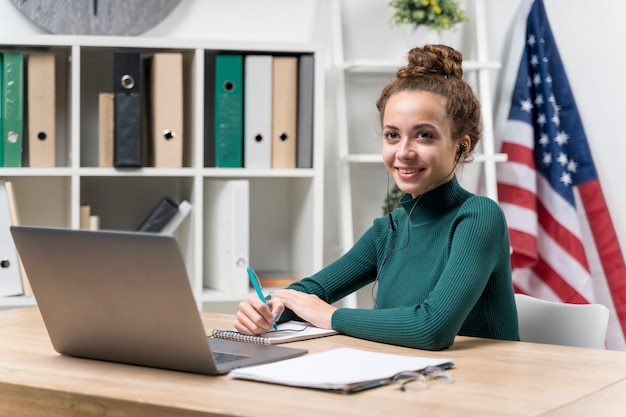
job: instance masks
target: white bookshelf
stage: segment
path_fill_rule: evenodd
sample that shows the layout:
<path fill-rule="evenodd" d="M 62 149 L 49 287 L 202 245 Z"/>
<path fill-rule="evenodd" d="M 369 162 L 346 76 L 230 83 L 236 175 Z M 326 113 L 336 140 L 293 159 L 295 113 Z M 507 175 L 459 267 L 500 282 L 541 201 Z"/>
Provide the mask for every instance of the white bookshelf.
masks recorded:
<path fill-rule="evenodd" d="M 0 178 L 13 181 L 20 220 L 24 225 L 79 228 L 80 204 L 90 204 L 93 214 L 100 215 L 102 229 L 134 230 L 154 205 L 165 195 L 177 201 L 187 200 L 193 205 L 193 210 L 175 234 L 185 260 L 190 281 L 198 303 L 239 301 L 248 288 L 236 288 L 231 291 L 216 291 L 209 285 L 215 277 L 205 276 L 205 265 L 214 261 L 215 254 L 207 253 L 208 235 L 206 213 L 214 202 L 211 195 L 205 194 L 205 182 L 213 180 L 247 180 L 249 184 L 249 264 L 256 269 L 286 270 L 299 277 L 310 275 L 323 266 L 323 225 L 324 189 L 323 166 L 324 62 L 320 44 L 305 42 L 266 42 L 193 40 L 134 37 L 115 37 L 39 35 L 1 40 L 0 51 L 50 51 L 56 54 L 57 133 L 57 166 L 53 168 L 0 168 Z M 249 53 L 288 54 L 313 54 L 315 58 L 313 168 L 279 169 L 214 168 L 204 166 L 204 127 L 205 51 Z M 183 168 L 149 168 L 129 169 L 99 168 L 97 159 L 98 143 L 97 126 L 98 120 L 97 97 L 99 91 L 112 91 L 112 62 L 113 52 L 124 47 L 142 52 L 174 51 L 183 53 L 185 129 Z M 28 296 L 0 297 L 0 306 L 34 305 L 36 301 Z"/>

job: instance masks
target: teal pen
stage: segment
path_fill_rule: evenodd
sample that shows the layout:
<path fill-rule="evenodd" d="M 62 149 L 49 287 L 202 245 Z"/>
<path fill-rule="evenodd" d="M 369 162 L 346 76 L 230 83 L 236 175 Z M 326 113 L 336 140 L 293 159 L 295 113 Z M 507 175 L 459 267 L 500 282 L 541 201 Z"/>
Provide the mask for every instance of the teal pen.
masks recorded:
<path fill-rule="evenodd" d="M 265 297 L 263 294 L 261 285 L 258 279 L 258 278 L 252 268 L 248 267 L 247 270 L 249 278 L 251 282 L 255 289 L 258 296 L 264 303 L 268 308 L 269 310 L 269 306 Z M 275 322 L 273 322 L 272 325 L 274 329 L 274 330 L 278 330 Z"/>

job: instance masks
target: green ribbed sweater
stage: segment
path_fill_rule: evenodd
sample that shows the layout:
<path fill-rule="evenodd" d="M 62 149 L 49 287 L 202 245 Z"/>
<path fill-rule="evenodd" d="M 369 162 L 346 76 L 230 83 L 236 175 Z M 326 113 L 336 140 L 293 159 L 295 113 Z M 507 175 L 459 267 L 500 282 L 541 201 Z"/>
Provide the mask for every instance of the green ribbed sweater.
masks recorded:
<path fill-rule="evenodd" d="M 452 345 L 456 334 L 496 339 L 519 340 L 517 316 L 511 277 L 509 240 L 505 218 L 499 206 L 491 199 L 475 195 L 463 189 L 454 178 L 448 182 L 422 196 L 410 212 L 415 202 L 406 194 L 401 200 L 401 207 L 392 212 L 396 227 L 392 232 L 388 216 L 375 219 L 373 224 L 346 254 L 314 275 L 291 285 L 290 288 L 313 294 L 330 303 L 336 302 L 346 295 L 374 281 L 378 273 L 376 309 L 358 309 L 340 308 L 332 315 L 332 328 L 345 334 L 364 339 L 428 350 L 442 350 Z M 286 310 L 280 321 L 294 318 L 294 313 Z"/>

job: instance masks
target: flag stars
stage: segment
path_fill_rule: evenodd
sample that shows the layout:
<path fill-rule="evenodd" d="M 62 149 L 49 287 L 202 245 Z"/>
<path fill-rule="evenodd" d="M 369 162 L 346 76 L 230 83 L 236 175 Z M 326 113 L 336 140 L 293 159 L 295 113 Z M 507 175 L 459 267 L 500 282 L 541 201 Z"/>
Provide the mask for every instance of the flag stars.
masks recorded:
<path fill-rule="evenodd" d="M 570 174 L 566 172 L 564 172 L 561 176 L 559 180 L 560 180 L 560 182 L 567 186 L 571 185 L 572 183 L 572 179 Z"/>
<path fill-rule="evenodd" d="M 543 127 L 547 122 L 546 114 L 542 113 L 537 117 L 536 123 Z"/>
<path fill-rule="evenodd" d="M 534 101 L 536 106 L 540 106 L 544 104 L 544 99 L 542 94 L 537 94 Z"/>
<path fill-rule="evenodd" d="M 544 147 L 548 145 L 549 143 L 549 138 L 547 134 L 543 132 L 538 142 L 540 144 Z"/>
<path fill-rule="evenodd" d="M 569 139 L 569 135 L 565 132 L 564 131 L 560 131 L 555 137 L 555 142 L 561 146 L 562 146 L 568 143 Z"/>
<path fill-rule="evenodd" d="M 542 82 L 540 74 L 536 74 L 533 78 L 533 81 L 532 81 L 535 86 L 537 86 L 541 85 Z"/>
<path fill-rule="evenodd" d="M 527 43 L 530 47 L 534 46 L 536 43 L 536 39 L 534 34 L 530 34 L 528 38 Z"/>
<path fill-rule="evenodd" d="M 568 163 L 568 159 L 567 155 L 562 152 L 560 152 L 558 157 L 557 160 L 561 165 L 562 166 L 566 166 Z"/>
<path fill-rule="evenodd" d="M 546 153 L 543 153 L 542 161 L 544 165 L 548 166 L 549 165 L 552 163 L 552 154 L 548 152 L 544 152 Z"/>
<path fill-rule="evenodd" d="M 535 67 L 539 64 L 539 60 L 537 55 L 535 54 L 534 54 L 531 56 L 530 63 L 533 67 Z"/>
<path fill-rule="evenodd" d="M 577 169 L 578 164 L 572 159 L 568 161 L 567 170 L 570 172 L 576 173 Z"/>
<path fill-rule="evenodd" d="M 529 112 L 531 111 L 533 107 L 532 103 L 530 99 L 525 99 L 520 102 L 520 106 L 522 111 Z"/>
<path fill-rule="evenodd" d="M 560 119 L 558 115 L 559 114 L 555 114 L 551 119 L 551 120 L 556 127 L 560 126 Z"/>

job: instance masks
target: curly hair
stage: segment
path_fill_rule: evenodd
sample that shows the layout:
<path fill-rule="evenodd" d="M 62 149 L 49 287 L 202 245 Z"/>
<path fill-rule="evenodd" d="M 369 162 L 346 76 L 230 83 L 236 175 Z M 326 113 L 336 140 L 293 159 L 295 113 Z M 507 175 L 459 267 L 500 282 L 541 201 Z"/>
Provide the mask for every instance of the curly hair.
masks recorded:
<path fill-rule="evenodd" d="M 423 45 L 425 46 L 411 49 L 408 53 L 408 64 L 397 71 L 396 76 L 391 82 L 384 87 L 376 103 L 380 116 L 381 124 L 388 99 L 395 93 L 408 90 L 427 91 L 447 98 L 446 111 L 451 123 L 452 139 L 457 140 L 467 134 L 470 139 L 470 152 L 474 149 L 482 135 L 482 121 L 480 104 L 472 89 L 463 78 L 462 59 L 462 54 L 454 49 L 444 45 Z"/>

